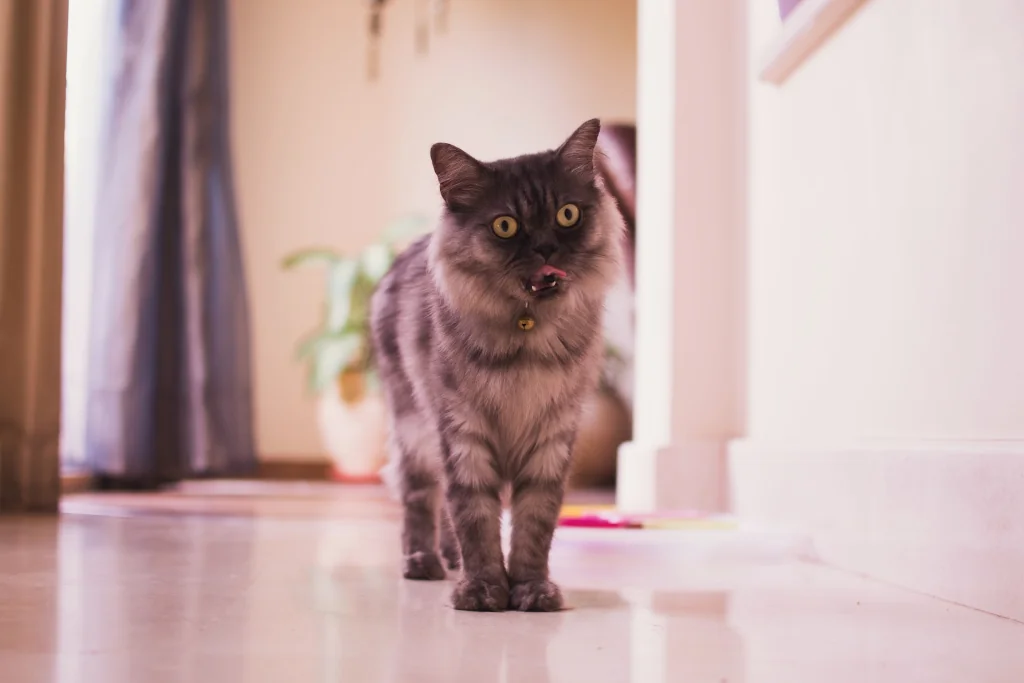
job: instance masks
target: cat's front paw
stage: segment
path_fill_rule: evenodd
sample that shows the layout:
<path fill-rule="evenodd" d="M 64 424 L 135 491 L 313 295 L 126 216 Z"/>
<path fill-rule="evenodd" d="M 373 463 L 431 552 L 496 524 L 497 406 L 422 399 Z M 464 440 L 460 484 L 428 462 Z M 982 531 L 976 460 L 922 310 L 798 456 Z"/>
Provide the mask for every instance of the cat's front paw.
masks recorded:
<path fill-rule="evenodd" d="M 444 580 L 446 577 L 446 573 L 436 553 L 417 552 L 405 557 L 403 574 L 404 578 L 414 580 Z"/>
<path fill-rule="evenodd" d="M 563 610 L 564 605 L 562 595 L 558 586 L 549 580 L 538 580 L 514 584 L 511 589 L 509 604 L 512 609 L 527 612 L 551 612 Z"/>
<path fill-rule="evenodd" d="M 509 592 L 507 581 L 496 580 L 476 577 L 477 578 L 464 578 L 457 584 L 452 594 L 452 603 L 455 610 L 472 611 L 496 612 L 507 610 L 509 603 Z"/>

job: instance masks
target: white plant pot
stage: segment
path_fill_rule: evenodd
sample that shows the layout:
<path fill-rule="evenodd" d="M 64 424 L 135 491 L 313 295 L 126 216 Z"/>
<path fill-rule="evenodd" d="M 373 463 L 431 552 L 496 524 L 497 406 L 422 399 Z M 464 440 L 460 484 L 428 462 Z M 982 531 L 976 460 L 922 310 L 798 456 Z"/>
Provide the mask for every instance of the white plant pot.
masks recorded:
<path fill-rule="evenodd" d="M 386 462 L 386 426 L 384 403 L 379 395 L 368 393 L 358 402 L 347 403 L 341 399 L 338 388 L 335 383 L 321 395 L 318 406 L 318 423 L 323 443 L 334 465 L 335 479 L 348 482 L 380 482 L 379 471 Z"/>

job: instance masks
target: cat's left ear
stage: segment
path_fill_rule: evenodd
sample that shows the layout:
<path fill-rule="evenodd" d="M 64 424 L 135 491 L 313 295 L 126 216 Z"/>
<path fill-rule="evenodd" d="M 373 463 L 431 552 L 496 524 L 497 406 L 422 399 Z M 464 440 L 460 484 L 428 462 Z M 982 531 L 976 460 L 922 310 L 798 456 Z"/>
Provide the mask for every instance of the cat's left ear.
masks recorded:
<path fill-rule="evenodd" d="M 601 127 L 600 120 L 595 118 L 583 123 L 556 151 L 570 172 L 579 175 L 592 182 L 596 176 L 594 157 L 596 147 Z"/>

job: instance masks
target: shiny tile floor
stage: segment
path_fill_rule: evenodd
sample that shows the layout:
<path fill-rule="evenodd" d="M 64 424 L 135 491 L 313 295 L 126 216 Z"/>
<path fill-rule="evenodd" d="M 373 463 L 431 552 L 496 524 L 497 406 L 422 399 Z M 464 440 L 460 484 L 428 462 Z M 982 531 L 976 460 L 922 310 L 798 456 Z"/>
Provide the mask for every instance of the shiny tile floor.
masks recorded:
<path fill-rule="evenodd" d="M 62 518 L 0 518 L 0 680 L 4 683 L 322 682 L 585 683 L 612 682 L 805 683 L 887 682 L 1018 683 L 1024 679 L 1024 625 L 794 559 L 801 547 L 790 539 L 746 532 L 643 532 L 563 530 L 556 541 L 552 567 L 573 609 L 552 615 L 457 613 L 446 604 L 450 583 L 411 583 L 398 579 L 397 512 L 376 489 L 285 488 L 259 491 L 247 487 L 191 490 L 168 496 L 89 496 L 69 498 Z"/>

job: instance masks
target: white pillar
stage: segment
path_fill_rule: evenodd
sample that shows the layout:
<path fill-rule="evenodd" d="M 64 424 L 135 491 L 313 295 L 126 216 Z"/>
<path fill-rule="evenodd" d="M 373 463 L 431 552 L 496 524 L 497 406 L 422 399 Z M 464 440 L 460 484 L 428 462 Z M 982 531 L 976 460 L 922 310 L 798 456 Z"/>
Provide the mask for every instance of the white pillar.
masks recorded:
<path fill-rule="evenodd" d="M 662 0 L 638 0 L 637 219 L 635 286 L 636 294 L 635 316 L 636 336 L 633 440 L 620 447 L 618 462 L 617 503 L 623 509 L 642 511 L 650 510 L 655 500 L 656 455 L 671 444 L 673 339 L 672 293 L 675 155 L 675 87 L 676 3 Z"/>
<path fill-rule="evenodd" d="M 725 448 L 728 440 L 743 433 L 745 401 L 745 368 L 746 76 L 746 29 L 744 0 L 679 0 L 638 0 L 638 133 L 634 437 L 619 452 L 617 503 L 622 510 L 639 511 L 680 507 L 718 510 L 725 509 Z"/>

